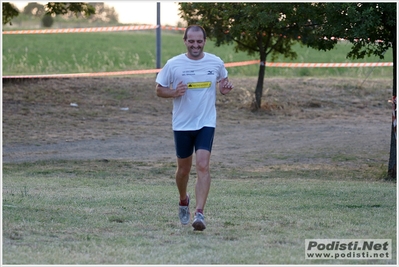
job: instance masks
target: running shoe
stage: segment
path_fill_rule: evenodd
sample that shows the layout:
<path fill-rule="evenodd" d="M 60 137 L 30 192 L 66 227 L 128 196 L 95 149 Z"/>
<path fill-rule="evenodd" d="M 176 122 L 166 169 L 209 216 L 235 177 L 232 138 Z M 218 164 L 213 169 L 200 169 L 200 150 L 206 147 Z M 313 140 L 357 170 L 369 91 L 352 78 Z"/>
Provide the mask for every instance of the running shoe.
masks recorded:
<path fill-rule="evenodd" d="M 194 220 L 192 224 L 193 228 L 198 231 L 203 231 L 206 227 L 205 223 L 204 216 L 202 213 L 196 212 L 195 215 Z"/>
<path fill-rule="evenodd" d="M 190 221 L 190 216 L 189 205 L 185 206 L 181 206 L 179 203 L 179 218 L 181 222 L 183 225 L 187 225 Z M 187 196 L 188 200 L 188 205 L 189 203 L 189 196 Z"/>

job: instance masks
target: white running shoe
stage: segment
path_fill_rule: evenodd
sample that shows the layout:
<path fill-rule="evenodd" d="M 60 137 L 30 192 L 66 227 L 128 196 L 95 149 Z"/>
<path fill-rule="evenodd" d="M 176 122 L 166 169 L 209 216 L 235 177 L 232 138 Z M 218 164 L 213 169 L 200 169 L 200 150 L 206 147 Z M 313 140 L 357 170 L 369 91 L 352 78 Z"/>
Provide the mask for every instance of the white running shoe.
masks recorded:
<path fill-rule="evenodd" d="M 187 225 L 190 221 L 190 216 L 189 205 L 185 206 L 183 206 L 179 205 L 179 218 L 181 222 L 183 225 Z M 187 196 L 188 200 L 188 204 L 189 202 L 189 196 Z"/>
<path fill-rule="evenodd" d="M 194 220 L 192 224 L 193 228 L 198 231 L 203 231 L 206 227 L 205 221 L 204 219 L 204 215 L 196 212 L 195 215 Z"/>

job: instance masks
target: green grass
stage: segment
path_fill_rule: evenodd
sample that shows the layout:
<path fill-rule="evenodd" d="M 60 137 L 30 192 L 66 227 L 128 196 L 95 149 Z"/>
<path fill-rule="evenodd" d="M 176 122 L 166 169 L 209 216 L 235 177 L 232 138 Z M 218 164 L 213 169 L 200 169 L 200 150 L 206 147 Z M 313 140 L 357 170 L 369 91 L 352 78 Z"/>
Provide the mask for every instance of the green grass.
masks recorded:
<path fill-rule="evenodd" d="M 179 224 L 177 216 L 177 191 L 174 181 L 175 163 L 166 161 L 156 163 L 112 160 L 108 161 L 55 161 L 15 164 L 3 164 L 3 264 L 265 264 L 396 264 L 396 184 L 375 178 L 381 173 L 381 166 L 371 166 L 367 170 L 320 167 L 314 170 L 301 168 L 276 166 L 266 171 L 244 171 L 239 168 L 228 168 L 220 164 L 212 168 L 213 182 L 206 209 L 207 229 L 203 232 L 194 232 L 190 226 L 184 227 Z M 318 239 L 323 238 L 374 238 L 393 239 L 393 260 L 353 261 L 304 260 L 305 239 Z M 196 175 L 188 182 L 192 190 Z"/>
<path fill-rule="evenodd" d="M 126 70 L 153 69 L 156 65 L 156 38 L 155 31 L 134 31 L 130 32 L 94 33 L 42 34 L 8 35 L 3 35 L 3 75 L 61 74 L 66 73 L 105 72 Z M 369 76 L 375 78 L 392 78 L 392 67 L 378 67 L 376 68 L 267 68 L 266 77 L 282 76 L 287 77 L 319 76 L 326 77 L 332 76 L 365 78 Z M 350 49 L 351 44 L 343 42 L 331 51 L 319 51 L 296 44 L 294 48 L 298 55 L 297 59 L 293 60 L 279 57 L 274 62 L 325 62 L 329 63 L 338 62 L 378 62 L 380 58 L 372 57 L 360 60 L 350 60 L 345 57 Z M 181 32 L 164 31 L 162 35 L 161 65 L 165 64 L 168 59 L 185 51 Z M 215 47 L 214 42 L 208 40 L 205 50 L 220 56 L 226 63 L 258 59 L 258 56 L 249 56 L 244 52 L 235 53 L 233 45 L 225 45 L 221 47 Z M 231 76 L 258 76 L 259 65 L 228 68 Z M 382 62 L 392 62 L 392 51 L 389 50 Z"/>

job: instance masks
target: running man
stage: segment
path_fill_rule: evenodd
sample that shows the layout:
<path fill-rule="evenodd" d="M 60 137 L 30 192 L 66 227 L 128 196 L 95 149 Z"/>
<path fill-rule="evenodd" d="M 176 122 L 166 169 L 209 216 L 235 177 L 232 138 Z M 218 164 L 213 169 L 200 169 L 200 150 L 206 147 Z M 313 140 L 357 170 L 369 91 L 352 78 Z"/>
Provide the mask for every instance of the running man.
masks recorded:
<path fill-rule="evenodd" d="M 193 25 L 186 28 L 183 39 L 187 49 L 186 53 L 178 55 L 168 60 L 164 67 L 158 74 L 156 80 L 156 93 L 158 97 L 167 98 L 173 98 L 173 105 L 172 126 L 177 158 L 176 183 L 180 197 L 179 208 L 179 217 L 182 224 L 187 225 L 190 221 L 190 212 L 189 208 L 190 198 L 187 189 L 194 151 L 195 151 L 195 163 L 197 178 L 195 187 L 196 209 L 192 225 L 194 230 L 203 231 L 206 227 L 204 213 L 204 209 L 210 188 L 211 181 L 210 170 L 210 159 L 216 124 L 216 89 L 218 88 L 220 93 L 224 95 L 228 93 L 234 88 L 228 79 L 228 73 L 223 62 L 219 57 L 203 51 L 206 41 L 206 32 L 201 26 Z"/>

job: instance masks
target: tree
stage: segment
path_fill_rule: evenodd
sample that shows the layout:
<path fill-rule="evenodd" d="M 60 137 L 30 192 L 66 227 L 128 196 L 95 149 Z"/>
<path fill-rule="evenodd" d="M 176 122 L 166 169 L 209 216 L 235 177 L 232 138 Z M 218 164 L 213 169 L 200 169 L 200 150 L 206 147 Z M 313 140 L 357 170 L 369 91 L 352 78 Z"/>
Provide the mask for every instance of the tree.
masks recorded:
<path fill-rule="evenodd" d="M 266 60 L 270 54 L 272 61 L 280 54 L 287 58 L 295 59 L 297 56 L 296 52 L 292 50 L 292 45 L 297 42 L 299 36 L 306 39 L 312 37 L 312 21 L 310 17 L 318 18 L 320 16 L 312 10 L 315 9 L 311 3 L 225 3 L 208 3 L 199 2 L 195 3 L 180 3 L 180 16 L 189 24 L 198 24 L 204 27 L 209 37 L 215 39 L 216 46 L 228 43 L 234 43 L 236 51 L 245 51 L 250 55 L 259 54 L 260 63 L 258 77 L 255 93 L 254 110 L 258 110 L 261 106 L 261 99 L 263 92 L 263 84 L 266 66 Z M 331 49 L 334 44 L 325 41 L 325 49 Z"/>
<path fill-rule="evenodd" d="M 41 17 L 45 14 L 45 7 L 42 5 L 35 2 L 30 2 L 24 9 L 22 13 L 26 15 L 32 16 Z"/>
<path fill-rule="evenodd" d="M 49 28 L 53 25 L 54 21 L 53 17 L 50 15 L 44 15 L 42 19 L 42 24 L 44 27 L 48 27 Z"/>
<path fill-rule="evenodd" d="M 396 3 L 321 3 L 180 3 L 180 16 L 190 24 L 198 24 L 204 26 L 210 38 L 215 38 L 217 47 L 225 43 L 235 43 L 236 50 L 247 51 L 249 55 L 258 53 L 260 57 L 260 65 L 257 85 L 255 91 L 255 109 L 260 108 L 266 59 L 268 55 L 274 56 L 281 54 L 286 57 L 295 58 L 297 54 L 291 50 L 291 45 L 297 40 L 310 47 L 325 51 L 331 49 L 337 44 L 339 39 L 344 38 L 353 44 L 347 58 L 362 58 L 366 56 L 375 55 L 383 58 L 386 51 L 392 47 L 394 61 L 393 76 L 393 99 L 396 104 L 396 73 L 397 69 L 396 60 Z M 391 125 L 391 147 L 388 172 L 391 177 L 396 179 L 396 127 Z"/>
<path fill-rule="evenodd" d="M 325 41 L 331 42 L 339 37 L 348 40 L 352 45 L 351 50 L 346 57 L 356 59 L 372 55 L 379 56 L 382 60 L 388 49 L 392 48 L 393 58 L 393 90 L 392 94 L 395 110 L 393 118 L 396 118 L 397 75 L 397 45 L 396 35 L 397 31 L 396 22 L 397 10 L 396 3 L 321 3 L 316 6 L 317 12 L 323 15 L 324 20 L 314 28 L 315 36 L 323 36 Z M 391 128 L 391 137 L 390 156 L 388 166 L 388 173 L 391 178 L 396 179 L 396 164 L 397 160 L 396 145 L 396 128 L 392 123 Z M 304 43 L 316 49 L 322 49 L 323 45 L 320 41 L 319 37 Z"/>
<path fill-rule="evenodd" d="M 90 22 L 114 22 L 114 23 L 119 21 L 119 17 L 117 13 L 114 8 L 115 7 L 109 7 L 103 3 L 101 2 L 97 3 L 91 2 L 90 4 L 95 8 L 96 12 L 88 18 Z"/>
<path fill-rule="evenodd" d="M 12 25 L 11 21 L 13 17 L 14 17 L 18 16 L 19 12 L 19 11 L 13 4 L 9 3 L 2 3 L 2 13 L 3 25 L 7 24 L 8 22 L 11 26 Z"/>
<path fill-rule="evenodd" d="M 69 13 L 67 12 L 71 12 L 77 16 L 80 14 L 86 16 L 84 17 L 89 17 L 90 15 L 95 14 L 95 8 L 89 3 L 75 2 L 77 3 L 54 2 L 50 2 L 46 4 L 46 14 L 53 15 L 63 15 Z"/>
<path fill-rule="evenodd" d="M 50 2 L 45 5 L 45 10 L 47 15 L 51 15 L 64 14 L 71 12 L 76 15 L 83 14 L 86 18 L 93 14 L 95 14 L 95 8 L 88 3 L 78 2 L 69 3 L 61 2 Z M 13 5 L 9 3 L 2 3 L 3 25 L 10 23 L 11 26 L 11 19 L 19 15 L 19 10 Z"/>
<path fill-rule="evenodd" d="M 114 22 L 114 23 L 119 21 L 119 17 L 117 12 L 115 11 L 114 7 L 109 7 L 103 3 L 101 2 L 90 2 L 90 5 L 95 9 L 95 13 L 87 17 L 87 21 L 91 23 L 100 22 Z M 77 14 L 76 16 L 73 12 L 69 12 L 63 15 L 63 17 L 67 19 L 69 18 L 76 17 L 80 18 L 84 16 L 81 14 Z"/>

